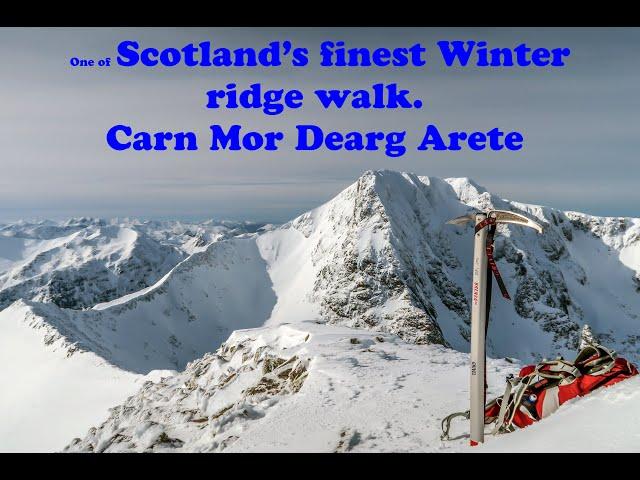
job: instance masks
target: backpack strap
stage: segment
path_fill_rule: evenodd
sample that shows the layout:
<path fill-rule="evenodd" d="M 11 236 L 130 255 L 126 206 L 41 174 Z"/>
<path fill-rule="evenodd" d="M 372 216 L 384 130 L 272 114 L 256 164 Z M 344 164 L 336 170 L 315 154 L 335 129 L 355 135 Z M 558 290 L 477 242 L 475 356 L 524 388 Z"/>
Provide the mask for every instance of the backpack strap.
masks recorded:
<path fill-rule="evenodd" d="M 583 374 L 592 375 L 592 376 L 603 375 L 609 372 L 615 364 L 616 352 L 608 349 L 596 343 L 590 343 L 579 352 L 574 362 L 577 368 L 579 368 Z"/>
<path fill-rule="evenodd" d="M 503 427 L 509 406 L 509 401 L 511 397 L 511 392 L 514 386 L 520 382 L 520 378 L 516 378 L 512 375 L 509 375 L 506 380 L 507 384 L 505 391 L 502 397 L 500 397 L 500 409 L 498 417 L 496 421 L 496 425 L 491 433 L 493 435 L 500 433 Z"/>
<path fill-rule="evenodd" d="M 570 383 L 582 375 L 581 371 L 577 368 L 575 364 L 566 361 L 560 358 L 550 361 L 544 361 L 539 363 L 533 373 L 537 373 L 542 378 L 550 380 L 556 380 L 565 385 Z"/>
<path fill-rule="evenodd" d="M 507 378 L 507 386 L 504 394 L 501 398 L 501 409 L 492 435 L 514 431 L 512 425 L 515 415 L 519 411 L 536 420 L 536 419 L 523 400 L 526 394 L 538 395 L 540 391 L 562 384 L 569 384 L 581 375 L 580 371 L 572 364 L 561 359 L 539 363 L 533 371 L 524 377 L 512 378 Z"/>
<path fill-rule="evenodd" d="M 524 395 L 529 386 L 531 385 L 536 377 L 536 370 L 530 374 L 519 379 L 518 387 L 515 391 L 512 399 L 508 399 L 511 404 L 509 406 L 509 414 L 507 419 L 503 423 L 501 427 L 503 430 L 511 428 L 514 417 L 517 411 L 521 408 Z"/>

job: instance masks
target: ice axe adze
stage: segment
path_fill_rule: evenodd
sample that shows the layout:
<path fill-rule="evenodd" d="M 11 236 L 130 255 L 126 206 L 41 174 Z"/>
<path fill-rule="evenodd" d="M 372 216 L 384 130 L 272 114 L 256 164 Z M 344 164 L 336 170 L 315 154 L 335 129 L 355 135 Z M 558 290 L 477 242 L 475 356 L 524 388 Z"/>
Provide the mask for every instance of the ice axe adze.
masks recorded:
<path fill-rule="evenodd" d="M 450 220 L 446 223 L 457 225 L 465 224 L 470 221 L 475 221 L 472 294 L 471 325 L 471 372 L 470 391 L 471 395 L 470 414 L 470 444 L 473 446 L 484 441 L 484 419 L 486 388 L 486 371 L 485 367 L 486 357 L 485 351 L 487 327 L 491 296 L 491 274 L 495 277 L 502 294 L 506 299 L 510 298 L 493 257 L 493 241 L 497 223 L 509 223 L 534 228 L 538 233 L 542 233 L 543 229 L 539 224 L 524 216 L 513 212 L 500 210 L 491 211 L 474 213 Z"/>

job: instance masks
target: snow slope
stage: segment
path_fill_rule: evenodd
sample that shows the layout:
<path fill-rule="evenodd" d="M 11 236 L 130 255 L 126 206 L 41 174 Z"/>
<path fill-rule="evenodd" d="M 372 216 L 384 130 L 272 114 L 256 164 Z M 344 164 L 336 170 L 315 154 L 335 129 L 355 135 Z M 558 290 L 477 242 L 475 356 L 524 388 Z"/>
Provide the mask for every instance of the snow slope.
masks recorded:
<path fill-rule="evenodd" d="M 24 312 L 15 312 L 26 307 L 17 304 L 0 313 L 0 364 L 2 368 L 2 385 L 0 397 L 0 451 L 47 451 L 58 450 L 72 435 L 85 433 L 87 425 L 101 421 L 106 415 L 108 408 L 122 401 L 141 387 L 145 377 L 116 368 L 94 353 L 87 352 L 69 356 L 67 350 L 61 345 L 62 339 L 52 342 L 45 348 L 41 333 L 22 320 L 27 316 Z M 163 373 L 168 374 L 172 372 L 152 372 L 148 378 L 154 378 Z"/>

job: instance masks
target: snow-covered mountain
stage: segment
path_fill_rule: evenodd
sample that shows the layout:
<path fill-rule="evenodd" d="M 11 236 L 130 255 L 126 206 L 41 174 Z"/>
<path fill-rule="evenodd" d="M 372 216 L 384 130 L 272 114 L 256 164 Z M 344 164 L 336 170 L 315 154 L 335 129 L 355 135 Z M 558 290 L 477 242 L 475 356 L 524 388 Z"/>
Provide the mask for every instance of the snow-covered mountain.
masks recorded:
<path fill-rule="evenodd" d="M 149 384 L 111 413 L 107 422 L 68 448 L 81 450 L 162 449 L 210 450 L 268 448 L 330 449 L 359 450 L 446 448 L 434 436 L 442 416 L 465 405 L 467 354 L 469 331 L 469 297 L 472 228 L 446 225 L 447 220 L 475 209 L 499 208 L 526 214 L 546 227 L 543 235 L 515 225 L 500 225 L 494 254 L 514 301 L 494 298 L 489 329 L 488 353 L 495 358 L 513 357 L 526 361 L 559 355 L 570 358 L 577 347 L 580 328 L 587 322 L 597 338 L 637 363 L 640 315 L 640 219 L 596 217 L 500 199 L 468 179 L 441 179 L 389 171 L 368 172 L 329 202 L 280 227 L 213 226 L 204 224 L 185 226 L 156 222 L 101 225 L 12 225 L 0 230 L 6 242 L 39 232 L 38 247 L 56 261 L 36 263 L 42 273 L 64 271 L 58 250 L 44 241 L 71 245 L 73 270 L 97 260 L 107 269 L 127 256 L 122 238 L 132 234 L 154 244 L 158 253 L 132 256 L 156 261 L 147 278 L 135 268 L 126 270 L 139 285 L 104 298 L 101 280 L 85 275 L 76 287 L 85 310 L 71 309 L 34 288 L 0 314 L 0 336 L 38 335 L 44 348 L 67 358 L 94 358 L 138 381 L 162 371 L 187 369 L 178 375 Z M 387 396 L 398 403 L 403 398 L 417 409 L 420 401 L 431 404 L 429 425 L 415 426 L 417 420 L 400 418 L 410 410 L 390 407 L 380 418 L 393 426 L 366 427 L 362 417 Z M 499 395 L 505 372 L 514 370 L 518 365 L 500 361 L 489 364 Z M 321 416 L 316 437 L 300 444 L 293 427 L 306 428 Z M 5 254 L 12 272 L 29 256 L 24 245 L 18 259 Z M 285 415 L 292 409 L 305 412 L 295 421 Z M 80 256 L 86 241 L 95 246 L 91 253 Z M 176 256 L 157 264 L 167 248 Z M 279 431 L 288 439 L 269 446 Z M 354 384 L 344 391 L 336 386 L 344 382 Z M 106 375 L 97 369 L 92 378 Z M 336 415 L 326 413 L 332 404 Z"/>
<path fill-rule="evenodd" d="M 640 269 L 640 220 L 629 218 L 603 218 L 503 200 L 467 179 L 439 179 L 384 171 L 367 173 L 330 202 L 256 239 L 267 262 L 278 300 L 270 321 L 318 316 L 336 324 L 395 333 L 406 340 L 418 343 L 442 343 L 463 351 L 468 348 L 469 289 L 471 273 L 472 226 L 458 227 L 445 224 L 446 220 L 474 209 L 498 208 L 519 212 L 537 220 L 546 228 L 543 236 L 520 226 L 500 225 L 494 252 L 503 277 L 514 299 L 513 303 L 495 298 L 491 319 L 489 352 L 494 356 L 530 360 L 558 354 L 569 356 L 577 347 L 580 328 L 585 322 L 591 325 L 596 337 L 629 356 L 636 357 L 640 307 L 638 280 Z M 314 308 L 297 312 L 286 298 L 311 304 Z"/>
<path fill-rule="evenodd" d="M 0 310 L 20 298 L 55 304 L 63 308 L 84 309 L 99 303 L 109 301 L 152 285 L 188 255 L 200 250 L 213 241 L 256 230 L 263 225 L 257 224 L 207 221 L 200 224 L 186 224 L 181 222 L 122 220 L 105 221 L 101 219 L 81 218 L 62 222 L 21 222 L 0 226 Z"/>

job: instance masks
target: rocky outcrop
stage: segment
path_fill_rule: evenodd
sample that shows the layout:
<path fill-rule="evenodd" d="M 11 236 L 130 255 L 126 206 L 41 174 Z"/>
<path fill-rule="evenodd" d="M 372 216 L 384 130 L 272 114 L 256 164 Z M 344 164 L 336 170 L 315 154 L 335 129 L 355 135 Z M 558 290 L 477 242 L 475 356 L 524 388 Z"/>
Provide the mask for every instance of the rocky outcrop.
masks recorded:
<path fill-rule="evenodd" d="M 308 373 L 308 361 L 295 355 L 282 357 L 282 350 L 275 351 L 271 346 L 246 339 L 236 341 L 232 338 L 217 350 L 189 364 L 184 372 L 172 377 L 164 378 L 158 382 L 146 382 L 138 393 L 121 405 L 110 410 L 109 418 L 99 426 L 91 428 L 84 439 L 76 438 L 64 449 L 68 452 L 157 452 L 180 451 L 186 446 L 192 451 L 220 452 L 232 445 L 247 423 L 262 418 L 283 396 L 296 394 L 303 386 Z"/>

